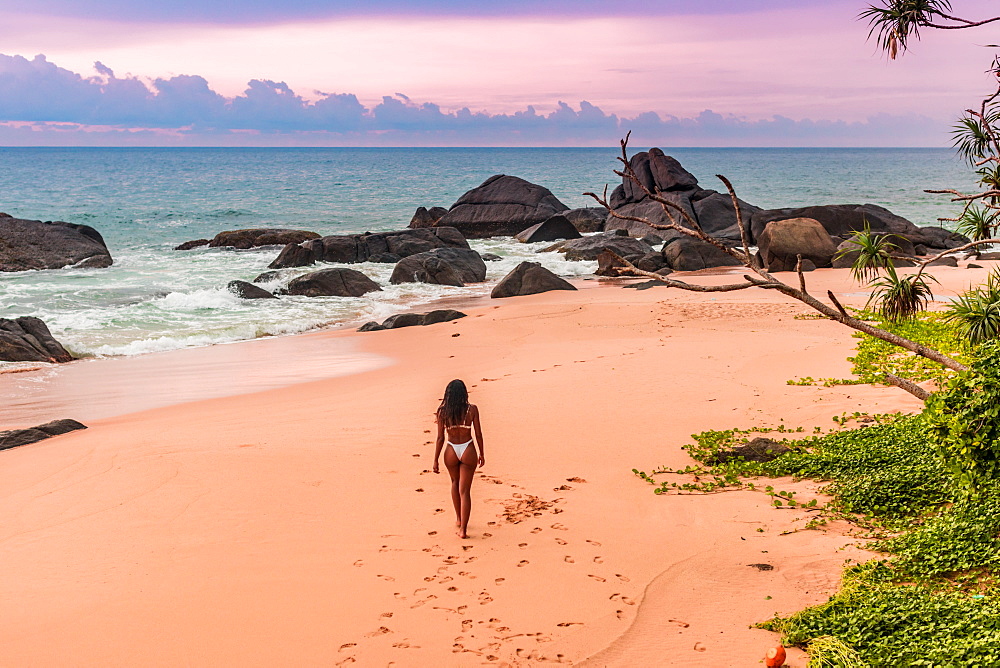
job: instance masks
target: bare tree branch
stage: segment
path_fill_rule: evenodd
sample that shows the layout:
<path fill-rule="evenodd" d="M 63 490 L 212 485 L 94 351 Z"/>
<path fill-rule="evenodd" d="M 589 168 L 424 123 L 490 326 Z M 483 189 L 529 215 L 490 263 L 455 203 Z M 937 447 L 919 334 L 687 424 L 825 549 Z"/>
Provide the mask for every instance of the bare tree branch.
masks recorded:
<path fill-rule="evenodd" d="M 913 382 L 902 378 L 892 374 L 885 374 L 885 381 L 889 384 L 895 386 L 908 392 L 924 402 L 930 397 L 931 393 Z"/>

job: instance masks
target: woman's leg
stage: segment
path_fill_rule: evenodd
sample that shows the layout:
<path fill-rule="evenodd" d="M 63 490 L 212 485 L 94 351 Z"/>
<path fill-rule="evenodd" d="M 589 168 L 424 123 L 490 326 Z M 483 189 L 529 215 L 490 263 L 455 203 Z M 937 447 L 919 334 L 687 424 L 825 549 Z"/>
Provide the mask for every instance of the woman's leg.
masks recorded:
<path fill-rule="evenodd" d="M 460 469 L 462 464 L 451 446 L 446 444 L 444 447 L 444 454 L 443 459 L 451 479 L 451 495 L 456 514 L 456 526 L 461 526 L 461 500 L 459 488 L 460 486 Z"/>
<path fill-rule="evenodd" d="M 460 464 L 458 487 L 460 502 L 460 528 L 458 535 L 462 538 L 468 538 L 467 530 L 471 512 L 471 486 L 478 461 L 478 454 L 474 447 L 469 447 L 463 454 Z"/>

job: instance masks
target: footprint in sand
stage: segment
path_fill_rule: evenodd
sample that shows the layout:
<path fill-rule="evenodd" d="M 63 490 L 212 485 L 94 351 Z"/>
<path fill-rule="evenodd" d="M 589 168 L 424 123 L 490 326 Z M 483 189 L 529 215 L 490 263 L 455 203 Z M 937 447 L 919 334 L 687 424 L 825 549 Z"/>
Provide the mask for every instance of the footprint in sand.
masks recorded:
<path fill-rule="evenodd" d="M 463 551 L 467 551 L 472 549 L 476 546 L 472 545 L 465 545 L 463 546 L 462 547 Z"/>
<path fill-rule="evenodd" d="M 347 657 L 347 658 L 335 664 L 337 666 L 341 666 L 346 664 L 355 663 L 356 659 L 353 658 L 355 657 Z"/>
<path fill-rule="evenodd" d="M 413 595 L 415 596 L 419 594 L 419 593 L 427 590 L 427 588 L 423 587 L 414 590 Z"/>
<path fill-rule="evenodd" d="M 380 615 L 380 617 L 389 618 L 391 618 L 392 617 L 394 613 L 392 612 L 385 612 Z"/>
<path fill-rule="evenodd" d="M 488 526 L 496 526 L 497 524 L 497 522 L 493 521 L 487 522 Z"/>
<path fill-rule="evenodd" d="M 357 646 L 357 643 L 346 643 L 340 646 L 341 647 L 337 650 L 341 652 L 346 649 Z"/>
<path fill-rule="evenodd" d="M 560 545 L 567 545 L 568 543 L 567 541 L 560 538 L 555 538 L 555 541 Z"/>
<path fill-rule="evenodd" d="M 365 635 L 368 637 L 375 637 L 391 633 L 393 632 L 390 629 L 384 626 L 381 626 L 376 630 Z"/>
<path fill-rule="evenodd" d="M 396 592 L 392 595 L 398 600 L 406 600 L 407 597 L 403 596 L 400 592 Z"/>
<path fill-rule="evenodd" d="M 600 556 L 596 556 L 593 558 L 593 562 L 599 564 L 603 563 L 603 558 Z"/>
<path fill-rule="evenodd" d="M 560 523 L 558 523 L 551 525 L 552 530 L 553 529 L 565 531 L 569 529 Z"/>
<path fill-rule="evenodd" d="M 586 542 L 596 547 L 600 547 L 602 544 L 599 542 L 587 539 Z"/>
<path fill-rule="evenodd" d="M 362 567 L 365 565 L 364 564 L 363 560 L 360 560 L 360 559 L 356 561 L 352 564 L 356 567 Z"/>
<path fill-rule="evenodd" d="M 414 605 L 410 606 L 412 610 L 413 609 L 420 607 L 433 600 L 438 597 L 435 595 L 430 595 L 422 600 L 415 603 Z"/>
<path fill-rule="evenodd" d="M 501 577 L 495 579 L 495 584 L 497 585 L 501 585 L 505 580 L 506 579 Z"/>
<path fill-rule="evenodd" d="M 427 533 L 429 534 L 427 535 L 432 536 L 437 535 L 438 532 L 436 531 L 431 531 Z"/>
<path fill-rule="evenodd" d="M 519 543 L 518 546 L 519 547 L 523 549 L 528 547 L 528 543 Z"/>
<path fill-rule="evenodd" d="M 585 483 L 588 482 L 584 479 L 579 477 L 574 477 L 570 478 L 566 478 L 567 482 L 581 483 Z"/>
<path fill-rule="evenodd" d="M 574 625 L 583 625 L 583 623 L 577 622 L 561 622 L 563 623 L 558 623 L 557 626 L 562 627 L 568 627 Z"/>
<path fill-rule="evenodd" d="M 484 589 L 479 595 L 479 601 L 480 605 L 485 605 L 492 602 L 494 599 Z"/>
<path fill-rule="evenodd" d="M 446 577 L 440 579 L 440 583 L 443 584 L 450 582 L 454 580 L 454 578 L 450 576 L 446 576 Z"/>
<path fill-rule="evenodd" d="M 485 538 L 493 537 L 492 536 L 492 534 L 490 533 L 484 533 L 481 535 Z"/>
<path fill-rule="evenodd" d="M 679 620 L 671 619 L 666 620 L 670 623 L 674 623 L 683 628 L 687 628 L 690 627 L 690 624 Z"/>
<path fill-rule="evenodd" d="M 517 567 L 523 567 L 529 564 L 529 561 L 527 560 L 521 560 L 517 565 Z"/>
<path fill-rule="evenodd" d="M 622 595 L 619 593 L 613 593 L 609 598 L 609 600 L 614 600 Z"/>
<path fill-rule="evenodd" d="M 465 563 L 469 563 L 473 562 L 477 560 L 477 557 L 473 556 L 468 558 L 463 562 Z"/>
<path fill-rule="evenodd" d="M 454 586 L 447 588 L 447 591 L 453 592 L 458 591 L 458 588 Z"/>
<path fill-rule="evenodd" d="M 575 559 L 574 558 L 568 555 L 564 557 L 564 561 L 567 563 L 575 563 Z"/>
<path fill-rule="evenodd" d="M 588 577 L 592 578 L 600 582 L 606 582 L 606 578 L 599 576 L 591 574 L 588 574 Z"/>
<path fill-rule="evenodd" d="M 564 484 L 559 487 L 553 488 L 553 491 L 567 491 L 572 490 L 574 489 L 570 486 Z"/>
<path fill-rule="evenodd" d="M 391 645 L 395 648 L 405 648 L 420 649 L 420 646 L 411 645 L 408 641 L 408 639 L 404 639 L 403 641 Z"/>
<path fill-rule="evenodd" d="M 636 605 L 635 601 L 628 597 L 622 596 L 621 598 L 622 602 L 628 605 Z"/>
<path fill-rule="evenodd" d="M 390 582 L 395 581 L 395 578 L 391 576 L 385 575 L 377 575 L 377 577 L 386 581 Z"/>
<path fill-rule="evenodd" d="M 533 534 L 534 534 L 538 533 L 542 531 L 542 528 L 538 527 L 536 527 L 529 532 Z"/>
<path fill-rule="evenodd" d="M 617 578 L 618 578 L 623 582 L 629 582 L 631 579 L 627 577 L 620 574 L 615 574 Z"/>
<path fill-rule="evenodd" d="M 443 510 L 445 509 L 437 508 L 433 510 L 434 514 L 439 514 L 445 511 Z"/>

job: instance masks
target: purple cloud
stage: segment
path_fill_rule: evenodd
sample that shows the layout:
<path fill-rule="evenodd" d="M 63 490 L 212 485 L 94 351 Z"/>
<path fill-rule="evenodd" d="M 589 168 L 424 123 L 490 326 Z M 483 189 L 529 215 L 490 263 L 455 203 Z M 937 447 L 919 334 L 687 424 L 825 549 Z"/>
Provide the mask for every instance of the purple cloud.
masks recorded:
<path fill-rule="evenodd" d="M 147 144 L 171 143 L 180 145 L 229 144 L 400 145 L 612 145 L 630 129 L 637 143 L 683 146 L 860 146 L 944 145 L 946 129 L 927 117 L 875 115 L 863 122 L 796 120 L 782 116 L 753 120 L 706 110 L 691 118 L 647 112 L 625 119 L 582 100 L 577 109 L 562 101 L 554 111 L 544 115 L 531 106 L 520 112 L 494 114 L 462 108 L 452 113 L 431 102 L 416 103 L 398 92 L 368 109 L 352 94 L 322 93 L 313 101 L 300 96 L 284 82 L 254 78 L 242 93 L 228 99 L 213 90 L 201 75 L 180 75 L 146 82 L 132 75 L 120 77 L 104 64 L 95 62 L 96 75 L 87 77 L 55 65 L 41 55 L 30 59 L 0 54 L 0 121 L 8 124 L 0 134 L 0 143 L 46 143 L 55 136 L 67 143 L 67 133 L 89 133 L 88 140 L 101 135 L 107 143 L 127 143 L 141 136 Z"/>

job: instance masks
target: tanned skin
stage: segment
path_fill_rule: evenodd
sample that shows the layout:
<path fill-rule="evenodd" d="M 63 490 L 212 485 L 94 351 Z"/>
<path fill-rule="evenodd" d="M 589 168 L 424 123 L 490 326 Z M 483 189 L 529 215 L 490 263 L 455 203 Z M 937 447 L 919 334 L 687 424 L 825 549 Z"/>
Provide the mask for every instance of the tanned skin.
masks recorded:
<path fill-rule="evenodd" d="M 470 403 L 468 416 L 471 420 L 471 427 L 466 425 L 445 426 L 440 414 L 436 416 L 437 428 L 437 436 L 433 468 L 433 473 L 439 473 L 439 460 L 444 448 L 444 463 L 451 477 L 451 494 L 456 514 L 457 535 L 463 539 L 469 538 L 467 531 L 471 508 L 471 486 L 476 469 L 485 465 L 484 446 L 479 411 L 476 405 Z M 446 435 L 451 443 L 463 443 L 471 439 L 474 431 L 476 448 L 471 447 L 466 448 L 461 459 L 455 453 L 453 448 L 445 446 Z"/>

